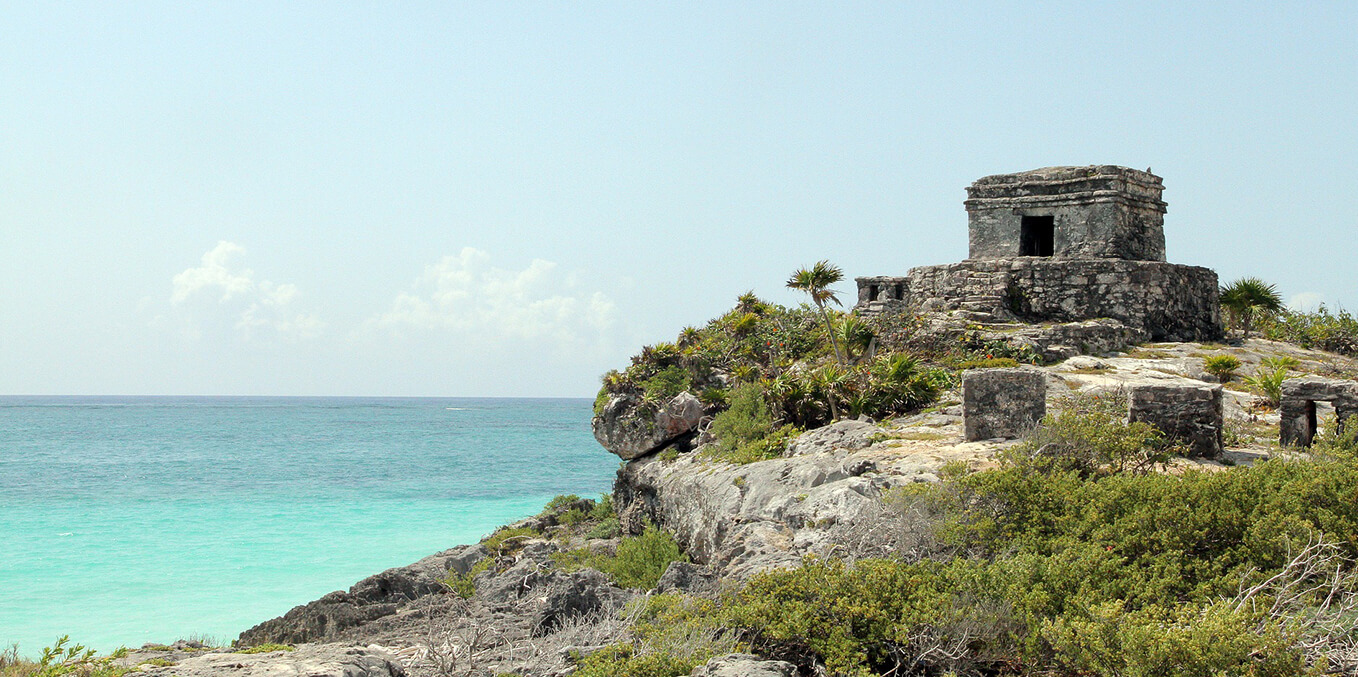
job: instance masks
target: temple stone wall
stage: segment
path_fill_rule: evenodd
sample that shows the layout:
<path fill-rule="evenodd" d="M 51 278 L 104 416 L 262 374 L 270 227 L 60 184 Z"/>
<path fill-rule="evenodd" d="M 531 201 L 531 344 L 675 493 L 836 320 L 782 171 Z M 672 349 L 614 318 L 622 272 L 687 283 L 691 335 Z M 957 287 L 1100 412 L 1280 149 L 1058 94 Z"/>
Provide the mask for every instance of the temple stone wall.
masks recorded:
<path fill-rule="evenodd" d="M 972 183 L 965 204 L 969 217 L 969 259 L 994 259 L 1032 255 L 1021 248 L 1024 217 L 1051 217 L 1054 227 L 1052 251 L 1044 255 L 1056 258 L 1107 258 L 1155 261 L 1165 261 L 1165 240 L 1162 226 L 1167 204 L 1160 199 L 1164 186 L 1159 176 L 1127 168 L 1108 166 L 1052 167 L 1026 172 L 989 176 Z"/>
<path fill-rule="evenodd" d="M 1144 332 L 1154 341 L 1212 341 L 1221 337 L 1217 274 L 1208 268 L 1159 262 L 1106 259 L 1065 260 L 1025 257 L 1009 259 L 974 261 L 912 269 L 904 281 L 902 303 L 924 312 L 963 310 L 988 313 L 998 319 L 1031 322 L 1068 322 L 1096 318 L 1111 318 Z M 880 278 L 860 278 L 860 303 L 865 303 L 874 281 Z"/>

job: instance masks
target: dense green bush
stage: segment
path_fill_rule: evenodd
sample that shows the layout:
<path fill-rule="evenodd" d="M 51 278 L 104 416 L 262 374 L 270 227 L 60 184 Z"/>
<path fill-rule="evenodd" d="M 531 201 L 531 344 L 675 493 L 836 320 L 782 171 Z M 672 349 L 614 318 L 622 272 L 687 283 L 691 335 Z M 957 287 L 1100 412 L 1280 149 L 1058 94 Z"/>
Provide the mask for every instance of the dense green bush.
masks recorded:
<path fill-rule="evenodd" d="M 715 416 L 709 431 L 717 440 L 716 448 L 711 448 L 706 452 L 709 458 L 726 462 L 741 464 L 780 457 L 788 442 L 802 431 L 791 425 L 775 426 L 772 410 L 766 403 L 763 388 L 753 384 L 745 384 L 732 391 L 729 408 Z"/>
<path fill-rule="evenodd" d="M 557 553 L 553 556 L 558 565 L 567 570 L 573 570 L 587 567 L 596 569 L 606 574 L 621 587 L 647 590 L 654 587 L 662 574 L 671 562 L 687 559 L 670 534 L 656 527 L 647 527 L 642 535 L 625 538 L 620 542 L 614 555 L 591 552 L 587 548 Z"/>
<path fill-rule="evenodd" d="M 606 373 L 593 410 L 599 416 L 614 393 L 640 398 L 642 407 L 658 407 L 665 399 L 685 390 L 696 394 L 705 405 L 721 409 L 732 402 L 733 391 L 743 385 L 756 385 L 763 389 L 772 418 L 771 432 L 789 424 L 803 429 L 823 425 L 841 417 L 865 415 L 881 419 L 907 412 L 933 400 L 940 388 L 951 384 L 951 378 L 943 369 L 927 368 L 903 354 L 873 355 L 874 337 L 870 323 L 855 316 L 824 308 L 824 322 L 820 310 L 807 305 L 791 309 L 764 302 L 746 293 L 734 309 L 701 328 L 686 327 L 675 342 L 645 347 L 626 370 Z M 835 358 L 830 330 L 846 356 L 843 360 Z"/>
<path fill-rule="evenodd" d="M 1070 396 L 1061 400 L 1058 412 L 1048 415 L 1017 445 L 1004 456 L 1006 462 L 1045 472 L 1077 472 L 1084 475 L 1146 471 L 1167 460 L 1173 449 L 1159 430 L 1146 422 L 1126 422 L 1128 402 L 1126 393 L 1112 392 L 1090 396 Z"/>
<path fill-rule="evenodd" d="M 853 674 L 929 668 L 1002 673 L 1056 671 L 1062 674 L 1137 675 L 1178 674 L 1301 674 L 1301 659 L 1288 618 L 1269 619 L 1253 607 L 1229 608 L 1221 602 L 1278 571 L 1296 550 L 1320 532 L 1339 544 L 1350 558 L 1358 549 L 1358 470 L 1350 461 L 1272 462 L 1218 472 L 1085 475 L 1077 472 L 1037 472 L 1017 465 L 955 477 L 936 486 L 912 489 L 944 515 L 937 537 L 967 557 L 936 561 L 862 560 L 853 565 L 812 559 L 799 568 L 756 576 L 729 607 L 729 621 L 750 630 L 762 652 L 824 662 L 829 671 Z"/>

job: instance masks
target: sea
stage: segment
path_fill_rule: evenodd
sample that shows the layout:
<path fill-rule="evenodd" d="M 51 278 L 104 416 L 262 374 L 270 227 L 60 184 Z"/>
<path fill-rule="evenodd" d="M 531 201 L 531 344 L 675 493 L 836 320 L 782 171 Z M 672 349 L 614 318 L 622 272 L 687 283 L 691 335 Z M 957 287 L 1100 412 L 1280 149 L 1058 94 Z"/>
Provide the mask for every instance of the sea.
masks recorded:
<path fill-rule="evenodd" d="M 378 572 L 460 544 L 475 542 L 498 526 L 535 513 L 556 494 L 596 497 L 609 490 L 619 461 L 596 443 L 590 432 L 591 399 L 539 399 L 274 397 L 0 397 L 0 649 L 18 643 L 20 655 L 35 656 L 61 636 L 101 651 L 192 637 L 228 642 L 248 627 Z"/>

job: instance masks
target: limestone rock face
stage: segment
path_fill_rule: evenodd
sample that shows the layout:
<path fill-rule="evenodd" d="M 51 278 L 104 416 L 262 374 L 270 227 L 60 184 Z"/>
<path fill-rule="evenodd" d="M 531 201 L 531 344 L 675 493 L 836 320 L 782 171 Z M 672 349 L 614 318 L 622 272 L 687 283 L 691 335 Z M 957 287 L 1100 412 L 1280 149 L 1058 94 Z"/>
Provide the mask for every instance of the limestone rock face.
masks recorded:
<path fill-rule="evenodd" d="M 655 411 L 643 405 L 640 398 L 634 395 L 613 395 L 601 414 L 593 418 L 592 427 L 595 438 L 604 448 L 625 460 L 630 460 L 658 450 L 695 432 L 703 415 L 703 405 L 692 393 L 682 392 Z"/>
<path fill-rule="evenodd" d="M 763 660 L 749 654 L 732 654 L 711 659 L 705 664 L 694 669 L 691 673 L 691 677 L 793 677 L 797 674 L 795 666 L 788 662 Z"/>
<path fill-rule="evenodd" d="M 865 448 L 871 444 L 871 435 L 884 432 L 880 427 L 866 422 L 854 420 L 843 420 L 809 432 L 798 437 L 788 448 L 786 456 L 799 456 L 832 451 L 836 449 L 855 450 Z"/>
<path fill-rule="evenodd" d="M 863 513 L 881 505 L 875 500 L 888 488 L 921 481 L 937 481 L 937 470 L 954 458 L 961 458 L 972 445 L 964 445 L 955 452 L 907 454 L 877 446 L 862 446 L 867 437 L 884 432 L 880 427 L 854 421 L 809 433 L 793 443 L 799 455 L 740 465 L 718 463 L 703 459 L 701 449 L 669 461 L 653 455 L 635 460 L 621 469 L 614 487 L 614 502 L 633 534 L 650 520 L 668 529 L 693 560 L 708 567 L 719 577 L 741 579 L 770 568 L 795 566 L 806 553 L 826 553 L 835 547 L 835 530 L 852 525 Z M 675 570 L 664 584 L 682 588 L 681 572 Z"/>
<path fill-rule="evenodd" d="M 305 645 L 291 651 L 281 651 L 258 654 L 210 653 L 193 656 L 174 665 L 149 669 L 149 674 L 182 677 L 218 677 L 229 674 L 235 677 L 405 677 L 406 672 L 396 656 L 376 648 L 338 645 Z"/>

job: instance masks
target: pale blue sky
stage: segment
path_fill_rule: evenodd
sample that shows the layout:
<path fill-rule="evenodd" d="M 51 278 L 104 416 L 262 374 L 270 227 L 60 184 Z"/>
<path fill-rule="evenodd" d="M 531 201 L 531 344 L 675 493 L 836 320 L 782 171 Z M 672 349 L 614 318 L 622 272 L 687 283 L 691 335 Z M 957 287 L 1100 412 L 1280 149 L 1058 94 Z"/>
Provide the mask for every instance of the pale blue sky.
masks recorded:
<path fill-rule="evenodd" d="M 794 268 L 826 257 L 854 275 L 902 273 L 911 266 L 960 260 L 966 253 L 964 186 L 980 176 L 1052 165 L 1123 164 L 1165 177 L 1169 260 L 1213 267 L 1226 279 L 1253 274 L 1278 283 L 1285 297 L 1357 308 L 1358 3 L 1203 4 L 1177 3 L 813 4 L 779 3 L 180 3 L 6 3 L 0 10 L 0 394 L 298 394 L 590 396 L 603 369 L 622 365 L 635 349 L 720 313 L 747 288 L 779 302 L 798 302 L 781 284 Z"/>

